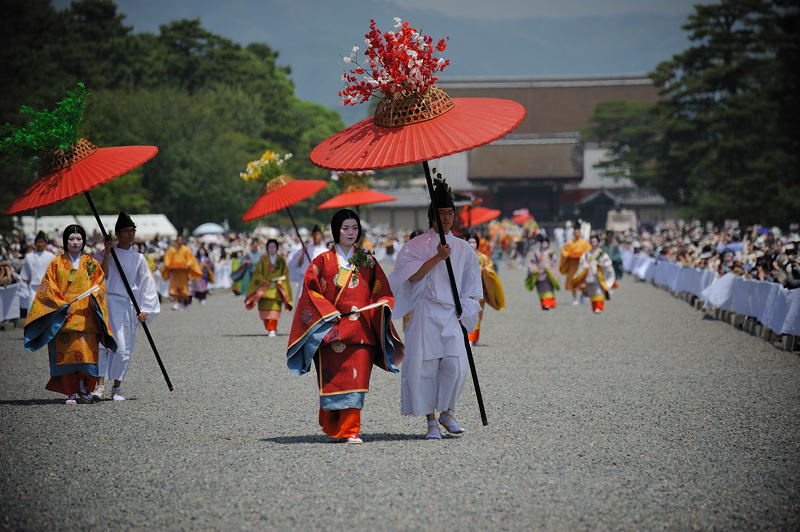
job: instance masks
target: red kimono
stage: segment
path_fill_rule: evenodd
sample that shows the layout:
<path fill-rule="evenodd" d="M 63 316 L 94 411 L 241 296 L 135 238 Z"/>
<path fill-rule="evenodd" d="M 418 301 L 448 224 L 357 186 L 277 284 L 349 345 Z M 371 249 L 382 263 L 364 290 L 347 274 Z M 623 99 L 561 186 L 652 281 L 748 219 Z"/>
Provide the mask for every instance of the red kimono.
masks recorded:
<path fill-rule="evenodd" d="M 360 423 L 360 410 L 363 406 L 364 393 L 368 391 L 372 364 L 396 374 L 403 355 L 403 345 L 391 322 L 391 310 L 394 300 L 388 281 L 379 264 L 371 258 L 371 265 L 359 267 L 356 273 L 353 266 L 340 264 L 336 250 L 331 250 L 316 257 L 305 272 L 303 291 L 298 302 L 291 329 L 287 355 L 287 366 L 297 375 L 309 371 L 312 359 L 316 368 L 320 393 L 320 423 L 326 433 L 333 437 L 357 436 Z M 360 312 L 352 311 L 378 302 L 376 307 Z"/>

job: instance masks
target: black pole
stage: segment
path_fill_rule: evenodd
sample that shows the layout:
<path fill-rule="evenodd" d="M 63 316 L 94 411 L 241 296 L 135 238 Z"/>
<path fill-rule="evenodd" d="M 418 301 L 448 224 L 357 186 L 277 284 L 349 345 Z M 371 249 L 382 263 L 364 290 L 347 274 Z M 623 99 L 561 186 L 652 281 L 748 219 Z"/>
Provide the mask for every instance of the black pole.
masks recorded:
<path fill-rule="evenodd" d="M 303 239 L 289 207 L 287 206 L 285 209 L 289 217 L 299 239 L 304 253 L 308 260 L 310 265 L 311 258 L 304 244 Z"/>
<path fill-rule="evenodd" d="M 463 335 L 467 355 L 482 422 L 484 426 L 488 425 L 488 422 L 483 402 L 475 364 L 466 328 L 459 322 Z M 457 316 L 461 316 L 462 309 L 452 266 L 450 258 L 448 256 L 445 262 L 449 278 Z M 427 185 L 432 204 L 434 204 L 434 192 L 430 169 L 427 161 L 423 161 Z M 434 205 L 433 212 L 441 244 L 445 245 L 446 241 L 438 209 Z"/>
<path fill-rule="evenodd" d="M 126 276 L 117 256 L 114 247 L 109 247 L 111 255 L 118 270 L 127 292 L 133 305 L 137 316 L 142 312 L 135 298 Z M 167 385 L 169 390 L 173 392 L 173 387 L 150 332 L 146 323 L 142 322 L 141 323 Z M 85 194 L 99 227 L 104 240 L 108 240 L 108 236 L 100 217 L 88 190 Z"/>

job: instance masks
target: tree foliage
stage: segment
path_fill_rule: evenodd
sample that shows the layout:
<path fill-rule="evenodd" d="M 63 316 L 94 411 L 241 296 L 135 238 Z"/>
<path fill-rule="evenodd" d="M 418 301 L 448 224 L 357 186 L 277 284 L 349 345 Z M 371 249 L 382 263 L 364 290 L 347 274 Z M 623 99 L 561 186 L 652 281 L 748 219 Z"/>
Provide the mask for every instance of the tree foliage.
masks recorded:
<path fill-rule="evenodd" d="M 798 60 L 800 4 L 797 0 L 724 0 L 718 4 L 696 5 L 685 26 L 692 44 L 690 48 L 657 66 L 651 76 L 660 91 L 661 99 L 652 109 L 618 102 L 607 102 L 598 106 L 585 133 L 605 143 L 611 148 L 615 159 L 607 165 L 623 169 L 634 177 L 644 178 L 670 200 L 687 207 L 692 215 L 717 221 L 733 217 L 745 223 L 769 223 L 783 225 L 796 222 L 800 207 L 800 137 L 798 133 Z"/>
<path fill-rule="evenodd" d="M 278 53 L 262 42 L 243 46 L 205 30 L 198 20 L 179 20 L 161 26 L 158 34 L 132 32 L 111 0 L 76 0 L 67 10 L 57 11 L 45 0 L 5 0 L 0 8 L 0 53 L 5 89 L 0 99 L 0 123 L 21 124 L 30 117 L 18 112 L 23 103 L 36 107 L 51 106 L 79 81 L 85 82 L 90 92 L 86 117 L 78 133 L 99 146 L 142 144 L 159 146 L 159 155 L 136 171 L 92 190 L 100 211 L 164 212 L 178 226 L 188 230 L 205 221 L 228 222 L 235 228 L 246 228 L 240 217 L 261 192 L 255 185 L 242 182 L 239 176 L 247 161 L 257 158 L 266 148 L 295 153 L 290 171 L 297 178 L 326 178 L 327 173 L 308 162 L 308 153 L 317 143 L 344 127 L 336 111 L 296 98 L 288 67 L 278 64 Z M 7 206 L 31 181 L 21 164 L 8 164 L 0 168 L 0 202 Z M 313 207 L 337 191 L 335 186 L 293 209 L 301 222 L 321 222 L 328 214 Z M 39 213 L 85 213 L 88 207 L 81 197 L 43 209 Z M 274 226 L 289 221 L 278 214 L 269 220 Z"/>

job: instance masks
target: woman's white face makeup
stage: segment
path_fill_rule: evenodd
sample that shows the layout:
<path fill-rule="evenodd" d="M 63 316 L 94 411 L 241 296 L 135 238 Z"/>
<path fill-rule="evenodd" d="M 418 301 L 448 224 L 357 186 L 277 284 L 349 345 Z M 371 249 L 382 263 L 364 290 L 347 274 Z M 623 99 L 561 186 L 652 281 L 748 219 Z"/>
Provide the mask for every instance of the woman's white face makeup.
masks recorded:
<path fill-rule="evenodd" d="M 269 243 L 267 246 L 267 251 L 269 255 L 276 255 L 277 253 L 277 245 L 274 243 Z"/>
<path fill-rule="evenodd" d="M 68 251 L 73 256 L 77 255 L 81 252 L 83 245 L 83 240 L 82 236 L 78 233 L 73 233 L 69 235 L 67 243 Z"/>
<path fill-rule="evenodd" d="M 341 226 L 339 236 L 339 245 L 345 248 L 348 248 L 353 246 L 358 236 L 358 224 L 356 220 L 352 219 L 346 219 Z"/>
<path fill-rule="evenodd" d="M 474 238 L 470 238 L 468 241 L 471 246 L 473 249 L 477 249 L 477 243 L 475 239 Z"/>

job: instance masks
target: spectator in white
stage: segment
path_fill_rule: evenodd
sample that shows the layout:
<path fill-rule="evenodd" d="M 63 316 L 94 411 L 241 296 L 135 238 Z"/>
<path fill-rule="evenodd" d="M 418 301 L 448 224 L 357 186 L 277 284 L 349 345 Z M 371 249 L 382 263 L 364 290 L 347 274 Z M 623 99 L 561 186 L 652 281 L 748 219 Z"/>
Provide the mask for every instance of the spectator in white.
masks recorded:
<path fill-rule="evenodd" d="M 114 401 L 126 400 L 121 393 L 121 387 L 130 363 L 138 324 L 151 319 L 160 313 L 160 304 L 155 282 L 143 254 L 132 248 L 135 238 L 136 225 L 126 213 L 120 212 L 114 231 L 118 239 L 115 251 L 141 312 L 137 315 L 116 264 L 110 256 L 111 241 L 106 242 L 105 249 L 98 252 L 95 257 L 101 264 L 106 275 L 107 301 L 109 312 L 109 319 L 114 337 L 117 343 L 116 353 L 101 346 L 99 353 L 98 373 L 99 373 L 98 385 L 92 394 L 97 399 L 102 399 L 105 391 L 104 379 L 114 379 L 111 396 Z"/>
<path fill-rule="evenodd" d="M 51 261 L 55 258 L 54 254 L 46 250 L 47 242 L 46 234 L 41 230 L 36 236 L 34 243 L 34 249 L 25 256 L 22 269 L 20 276 L 22 282 L 20 286 L 20 306 L 25 312 L 22 316 L 26 315 L 32 301 L 37 292 L 42 280 Z"/>

